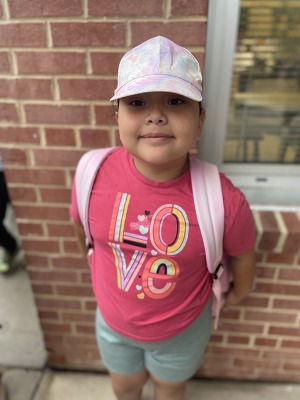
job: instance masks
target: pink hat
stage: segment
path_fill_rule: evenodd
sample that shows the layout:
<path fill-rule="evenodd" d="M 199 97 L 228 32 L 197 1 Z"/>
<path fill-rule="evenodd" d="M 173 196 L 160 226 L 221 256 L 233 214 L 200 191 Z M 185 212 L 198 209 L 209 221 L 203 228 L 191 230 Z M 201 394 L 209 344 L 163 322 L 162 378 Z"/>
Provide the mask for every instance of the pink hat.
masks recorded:
<path fill-rule="evenodd" d="M 158 36 L 150 39 L 129 51 L 124 55 L 120 62 L 118 73 L 118 86 L 115 91 L 111 101 L 135 94 L 150 92 L 165 92 L 176 93 L 199 102 L 202 100 L 202 77 L 199 65 L 196 59 L 188 50 L 161 36 Z"/>

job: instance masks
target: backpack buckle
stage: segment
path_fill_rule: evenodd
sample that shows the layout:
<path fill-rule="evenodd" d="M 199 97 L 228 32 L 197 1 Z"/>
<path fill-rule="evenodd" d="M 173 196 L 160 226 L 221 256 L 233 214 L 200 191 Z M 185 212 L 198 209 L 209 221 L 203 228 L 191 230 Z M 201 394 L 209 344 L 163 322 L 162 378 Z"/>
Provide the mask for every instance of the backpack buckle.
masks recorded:
<path fill-rule="evenodd" d="M 219 263 L 219 264 L 213 274 L 213 278 L 216 280 L 220 278 L 224 270 L 224 267 L 222 263 Z"/>

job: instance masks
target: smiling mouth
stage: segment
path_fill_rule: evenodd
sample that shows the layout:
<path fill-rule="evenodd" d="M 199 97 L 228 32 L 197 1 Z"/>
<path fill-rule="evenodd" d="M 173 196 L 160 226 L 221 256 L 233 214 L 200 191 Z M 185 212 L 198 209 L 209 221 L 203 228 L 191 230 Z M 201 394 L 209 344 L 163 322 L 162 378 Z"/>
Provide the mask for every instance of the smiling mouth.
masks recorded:
<path fill-rule="evenodd" d="M 174 139 L 174 136 L 160 133 L 148 133 L 150 134 L 142 135 L 141 134 L 140 139 L 143 139 L 151 141 L 164 141 L 172 139 Z"/>

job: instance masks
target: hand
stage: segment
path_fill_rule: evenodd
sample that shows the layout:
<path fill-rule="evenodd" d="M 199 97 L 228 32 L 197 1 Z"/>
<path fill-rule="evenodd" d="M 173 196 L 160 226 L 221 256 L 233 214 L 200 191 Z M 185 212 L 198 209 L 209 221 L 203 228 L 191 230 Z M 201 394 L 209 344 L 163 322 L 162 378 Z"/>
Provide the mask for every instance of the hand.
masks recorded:
<path fill-rule="evenodd" d="M 237 294 L 234 289 L 234 286 L 229 292 L 226 298 L 224 306 L 226 307 L 227 306 L 236 305 L 240 303 L 245 299 L 248 294 L 249 293 L 243 294 Z"/>

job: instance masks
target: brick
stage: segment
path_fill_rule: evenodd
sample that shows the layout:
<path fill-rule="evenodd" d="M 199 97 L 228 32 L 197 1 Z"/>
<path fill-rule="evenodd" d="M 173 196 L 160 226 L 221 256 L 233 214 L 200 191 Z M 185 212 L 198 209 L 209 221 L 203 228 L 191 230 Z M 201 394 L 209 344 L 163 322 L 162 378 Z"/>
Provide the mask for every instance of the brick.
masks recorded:
<path fill-rule="evenodd" d="M 65 175 L 63 171 L 59 170 L 50 170 L 39 168 L 41 169 L 26 169 L 6 168 L 6 175 L 9 182 L 14 183 L 25 183 L 29 184 L 33 183 L 36 185 L 40 184 L 49 185 L 56 185 L 65 186 Z"/>
<path fill-rule="evenodd" d="M 81 304 L 78 300 L 59 298 L 57 296 L 54 298 L 43 298 L 37 297 L 35 301 L 39 309 L 41 308 L 44 309 L 52 309 L 52 308 L 64 310 L 76 310 L 80 311 L 81 309 Z"/>
<path fill-rule="evenodd" d="M 125 45 L 125 27 L 123 23 L 115 22 L 117 23 L 98 23 L 90 22 L 86 23 L 76 22 L 73 23 L 70 22 L 66 23 L 52 23 L 51 25 L 53 42 L 53 47 L 88 47 L 111 46 L 116 47 Z"/>
<path fill-rule="evenodd" d="M 93 335 L 94 337 L 95 333 L 95 327 L 93 326 L 80 325 L 76 324 L 76 332 L 78 332 L 80 334 Z"/>
<path fill-rule="evenodd" d="M 108 147 L 111 145 L 110 136 L 107 130 L 91 129 L 81 129 L 80 132 L 81 143 L 82 147 L 93 148 L 101 148 Z"/>
<path fill-rule="evenodd" d="M 61 188 L 60 189 L 56 188 L 50 189 L 52 188 L 40 188 L 41 200 L 46 203 L 61 203 L 68 204 L 70 203 L 71 195 L 70 190 Z"/>
<path fill-rule="evenodd" d="M 263 326 L 258 324 L 252 324 L 254 323 L 248 324 L 244 324 L 235 322 L 233 323 L 225 321 L 221 321 L 220 328 L 223 332 L 227 332 L 225 331 L 231 332 L 248 333 L 252 333 L 261 334 L 263 331 Z"/>
<path fill-rule="evenodd" d="M 80 281 L 84 283 L 88 283 L 91 284 L 91 274 L 89 270 L 88 272 L 84 272 L 80 274 L 81 278 L 81 280 Z"/>
<path fill-rule="evenodd" d="M 29 99 L 52 99 L 51 80 L 47 79 L 0 79 L 0 98 Z"/>
<path fill-rule="evenodd" d="M 266 298 L 260 297 L 248 296 L 242 303 L 243 307 L 248 307 L 263 308 L 267 308 L 269 303 L 269 299 L 265 297 Z"/>
<path fill-rule="evenodd" d="M 55 128 L 45 128 L 45 132 L 46 142 L 48 146 L 58 146 L 62 147 L 67 146 L 75 146 L 76 144 L 75 133 L 73 129 Z"/>
<path fill-rule="evenodd" d="M 171 15 L 174 16 L 193 16 L 191 15 L 197 16 L 202 15 L 206 16 L 208 13 L 208 0 L 203 0 L 199 2 L 198 0 L 172 0 L 171 5 Z"/>
<path fill-rule="evenodd" d="M 173 22 L 169 23 L 153 22 L 132 22 L 131 26 L 132 36 L 132 46 L 135 46 L 149 39 L 154 36 L 160 35 L 167 37 L 171 40 L 180 45 L 185 47 L 192 46 L 204 46 L 206 42 L 206 23 L 202 22 L 196 22 L 193 21 L 189 22 Z"/>
<path fill-rule="evenodd" d="M 44 24 L 38 23 L 16 23 L 12 24 L 0 25 L 0 47 L 12 48 L 16 48 L 18 47 L 22 48 L 35 47 L 46 47 L 46 33 Z"/>
<path fill-rule="evenodd" d="M 97 125 L 103 125 L 112 124 L 116 124 L 115 110 L 114 109 L 112 106 L 95 106 L 95 110 L 96 120 Z"/>
<path fill-rule="evenodd" d="M 294 255 L 295 254 L 285 253 L 276 254 L 274 253 L 269 253 L 268 255 L 267 253 L 266 261 L 267 263 L 278 264 L 291 264 L 293 263 Z"/>
<path fill-rule="evenodd" d="M 228 339 L 228 343 L 231 344 L 244 345 L 248 345 L 249 343 L 249 337 L 237 336 L 229 336 Z"/>
<path fill-rule="evenodd" d="M 72 272 L 50 271 L 40 271 L 34 270 L 36 271 L 29 270 L 29 274 L 31 281 L 36 281 L 47 282 L 52 281 L 52 282 L 56 281 L 61 282 L 76 282 L 78 281 L 77 276 L 77 274 Z"/>
<path fill-rule="evenodd" d="M 297 213 L 289 212 L 284 212 L 280 214 L 282 215 L 282 216 L 286 225 L 288 232 L 293 234 L 297 233 L 300 234 L 300 222 L 299 217 L 295 214 Z"/>
<path fill-rule="evenodd" d="M 277 343 L 277 339 L 273 339 L 261 337 L 255 339 L 255 346 L 266 347 L 276 347 Z"/>
<path fill-rule="evenodd" d="M 52 237 L 52 236 L 55 237 L 59 236 L 60 237 L 74 237 L 74 228 L 72 225 L 56 224 L 47 224 L 47 228 L 49 236 Z"/>
<path fill-rule="evenodd" d="M 45 311 L 39 310 L 38 313 L 39 317 L 42 321 L 53 320 L 59 320 L 59 315 L 57 311 Z"/>
<path fill-rule="evenodd" d="M 57 294 L 60 295 L 68 296 L 72 296 L 79 297 L 77 296 L 92 297 L 93 295 L 93 291 L 91 287 L 89 286 L 87 287 L 76 285 L 69 286 L 65 285 L 57 285 L 56 288 Z"/>
<path fill-rule="evenodd" d="M 0 52 L 0 73 L 7 73 L 11 71 L 9 56 L 7 52 Z"/>
<path fill-rule="evenodd" d="M 80 158 L 83 153 L 82 151 L 72 150 L 54 150 L 41 149 L 37 150 L 33 150 L 34 161 L 37 166 L 76 166 Z"/>
<path fill-rule="evenodd" d="M 260 216 L 263 227 L 263 232 L 261 240 L 259 244 L 259 249 L 264 250 L 272 250 L 276 247 L 278 240 L 280 236 L 280 232 L 273 212 L 270 212 L 266 211 L 264 212 L 260 212 Z"/>
<path fill-rule="evenodd" d="M 57 253 L 59 250 L 58 242 L 53 240 L 38 240 L 38 238 L 34 238 L 36 239 L 23 239 L 22 243 L 22 247 L 23 247 L 25 251 L 27 250 L 31 252 L 33 251 L 37 251 L 40 253 Z"/>
<path fill-rule="evenodd" d="M 139 0 L 122 0 L 122 5 L 120 6 L 120 0 L 89 0 L 89 5 L 88 10 L 89 16 L 104 16 L 108 17 L 141 16 L 145 17 L 156 16 L 163 16 L 163 2 L 160 0 L 153 0 L 146 2 L 142 2 Z"/>
<path fill-rule="evenodd" d="M 18 222 L 18 230 L 21 236 L 44 236 L 43 226 L 41 224 L 37 223 L 26 223 Z"/>
<path fill-rule="evenodd" d="M 4 163 L 6 167 L 6 174 L 7 178 L 9 177 L 8 172 L 7 166 L 10 165 L 26 165 L 27 163 L 27 158 L 26 153 L 24 150 L 16 149 L 17 148 L 13 149 L 2 148 L 1 151 L 4 161 Z M 10 183 L 9 179 L 7 183 Z"/>
<path fill-rule="evenodd" d="M 35 294 L 37 295 L 40 294 L 46 295 L 53 294 L 53 289 L 51 285 L 41 284 L 32 283 L 31 286 L 34 293 Z"/>
<path fill-rule="evenodd" d="M 53 0 L 50 2 L 46 0 L 10 0 L 8 3 L 11 17 L 15 18 L 34 17 L 60 17 L 64 16 L 69 17 L 76 16 L 80 16 L 83 14 L 82 5 L 80 0 Z"/>
<path fill-rule="evenodd" d="M 52 264 L 54 268 L 59 268 L 57 269 L 66 268 L 84 270 L 88 269 L 89 267 L 86 259 L 82 257 L 66 257 L 62 256 L 62 257 L 52 259 Z"/>
<path fill-rule="evenodd" d="M 299 310 L 300 308 L 300 300 L 278 299 L 274 299 L 273 304 L 273 308 L 285 309 L 289 310 L 290 309 L 295 310 Z"/>
<path fill-rule="evenodd" d="M 66 99 L 89 100 L 97 100 L 101 99 L 108 100 L 112 97 L 115 87 L 115 81 L 111 80 L 84 79 L 59 79 L 58 84 L 59 82 L 60 95 L 61 99 L 66 100 Z"/>
<path fill-rule="evenodd" d="M 256 270 L 256 276 L 260 278 L 269 279 L 273 279 L 275 275 L 276 271 L 276 269 L 274 268 L 270 268 L 269 266 L 267 267 L 257 267 Z"/>
<path fill-rule="evenodd" d="M 29 269 L 32 267 L 44 268 L 48 268 L 49 266 L 49 259 L 47 256 L 35 255 L 30 254 L 26 254 L 26 268 Z M 18 223 L 18 226 L 20 226 L 20 223 Z"/>
<path fill-rule="evenodd" d="M 13 202 L 19 202 L 17 201 L 28 202 L 36 202 L 37 200 L 36 192 L 35 189 L 31 188 L 22 187 L 18 186 L 20 187 L 14 187 L 10 188 L 9 193 L 10 191 L 10 196 Z"/>
<path fill-rule="evenodd" d="M 88 337 L 78 336 L 73 335 L 71 336 L 67 336 L 67 340 L 68 346 L 72 346 L 71 347 L 75 346 L 75 348 L 77 348 L 81 346 L 83 346 L 83 348 L 86 346 L 91 346 L 95 347 L 96 345 L 96 341 L 95 334 L 93 338 Z"/>
<path fill-rule="evenodd" d="M 117 77 L 119 63 L 124 53 L 106 53 L 95 52 L 91 53 L 91 61 L 93 74 L 110 75 L 116 75 Z"/>
<path fill-rule="evenodd" d="M 19 121 L 16 104 L 0 103 L 0 122 L 17 122 Z"/>
<path fill-rule="evenodd" d="M 14 203 L 14 210 L 17 218 L 24 219 L 35 220 L 64 221 L 68 221 L 70 217 L 69 218 L 69 213 L 67 207 L 62 207 L 54 206 L 52 207 L 44 205 L 34 206 L 29 206 L 25 207 Z"/>
<path fill-rule="evenodd" d="M 0 128 L 0 142 L 2 143 L 25 144 L 40 144 L 40 140 L 39 133 L 37 128 L 33 128 L 11 127 L 6 127 L 4 128 Z"/>
<path fill-rule="evenodd" d="M 267 370 L 265 369 L 272 370 L 276 370 L 280 368 L 281 366 L 281 361 L 267 361 L 255 360 L 251 360 L 247 359 L 247 360 L 240 359 L 236 359 L 235 361 L 234 359 L 234 365 L 238 367 L 243 367 L 255 369 L 259 368 L 260 369 Z"/>
<path fill-rule="evenodd" d="M 266 283 L 258 282 L 256 286 L 256 292 L 259 293 L 267 294 L 286 295 L 299 295 L 300 291 L 300 285 L 296 285 L 278 284 L 274 283 L 274 284 L 270 283 Z"/>
<path fill-rule="evenodd" d="M 63 246 L 63 250 L 65 253 L 69 253 L 73 255 L 76 254 L 81 254 L 81 252 L 78 244 L 78 240 L 69 241 L 65 240 L 64 239 Z"/>
<path fill-rule="evenodd" d="M 283 251 L 285 252 L 289 252 L 293 254 L 298 254 L 299 250 L 300 238 L 300 233 L 290 233 L 287 238 L 285 243 Z"/>
<path fill-rule="evenodd" d="M 71 326 L 67 324 L 61 323 L 54 323 L 41 321 L 41 325 L 44 331 L 51 332 L 66 333 L 70 333 L 71 331 Z"/>
<path fill-rule="evenodd" d="M 254 321 L 272 322 L 293 323 L 295 322 L 297 317 L 296 313 L 292 314 L 270 312 L 250 311 L 246 311 L 245 314 L 245 319 L 249 321 L 253 320 Z"/>
<path fill-rule="evenodd" d="M 23 108 L 25 108 L 26 120 L 30 123 L 37 123 L 60 124 L 70 124 L 74 125 L 79 124 L 88 124 L 89 122 L 90 115 L 88 106 L 72 105 L 64 105 L 60 106 L 50 105 L 44 105 L 28 104 Z"/>
<path fill-rule="evenodd" d="M 281 347 L 282 348 L 286 348 L 295 349 L 299 351 L 300 345 L 300 340 L 282 340 Z"/>
<path fill-rule="evenodd" d="M 295 281 L 300 281 L 300 271 L 299 269 L 291 268 L 283 268 L 285 269 L 281 269 L 279 273 L 279 279 Z"/>
<path fill-rule="evenodd" d="M 86 313 L 82 314 L 69 312 L 63 312 L 62 315 L 62 317 L 64 321 L 77 322 L 82 322 L 87 323 L 94 324 L 95 320 L 95 316 L 94 313 Z"/>
<path fill-rule="evenodd" d="M 274 326 L 270 326 L 268 332 L 271 335 L 276 335 L 277 337 L 288 336 L 294 336 L 299 337 L 300 335 L 300 328 L 296 328 L 289 325 L 288 327 Z"/>
<path fill-rule="evenodd" d="M 277 349 L 273 350 L 264 350 L 262 354 L 263 358 L 266 359 L 280 359 L 285 360 L 283 359 L 292 360 L 298 360 L 299 362 L 299 353 L 298 353 L 294 351 L 290 351 L 286 349 Z"/>
<path fill-rule="evenodd" d="M 85 53 L 73 52 L 52 52 L 54 51 L 47 52 L 29 51 L 27 52 L 16 52 L 16 57 L 19 73 L 24 74 L 86 74 L 86 58 Z"/>

